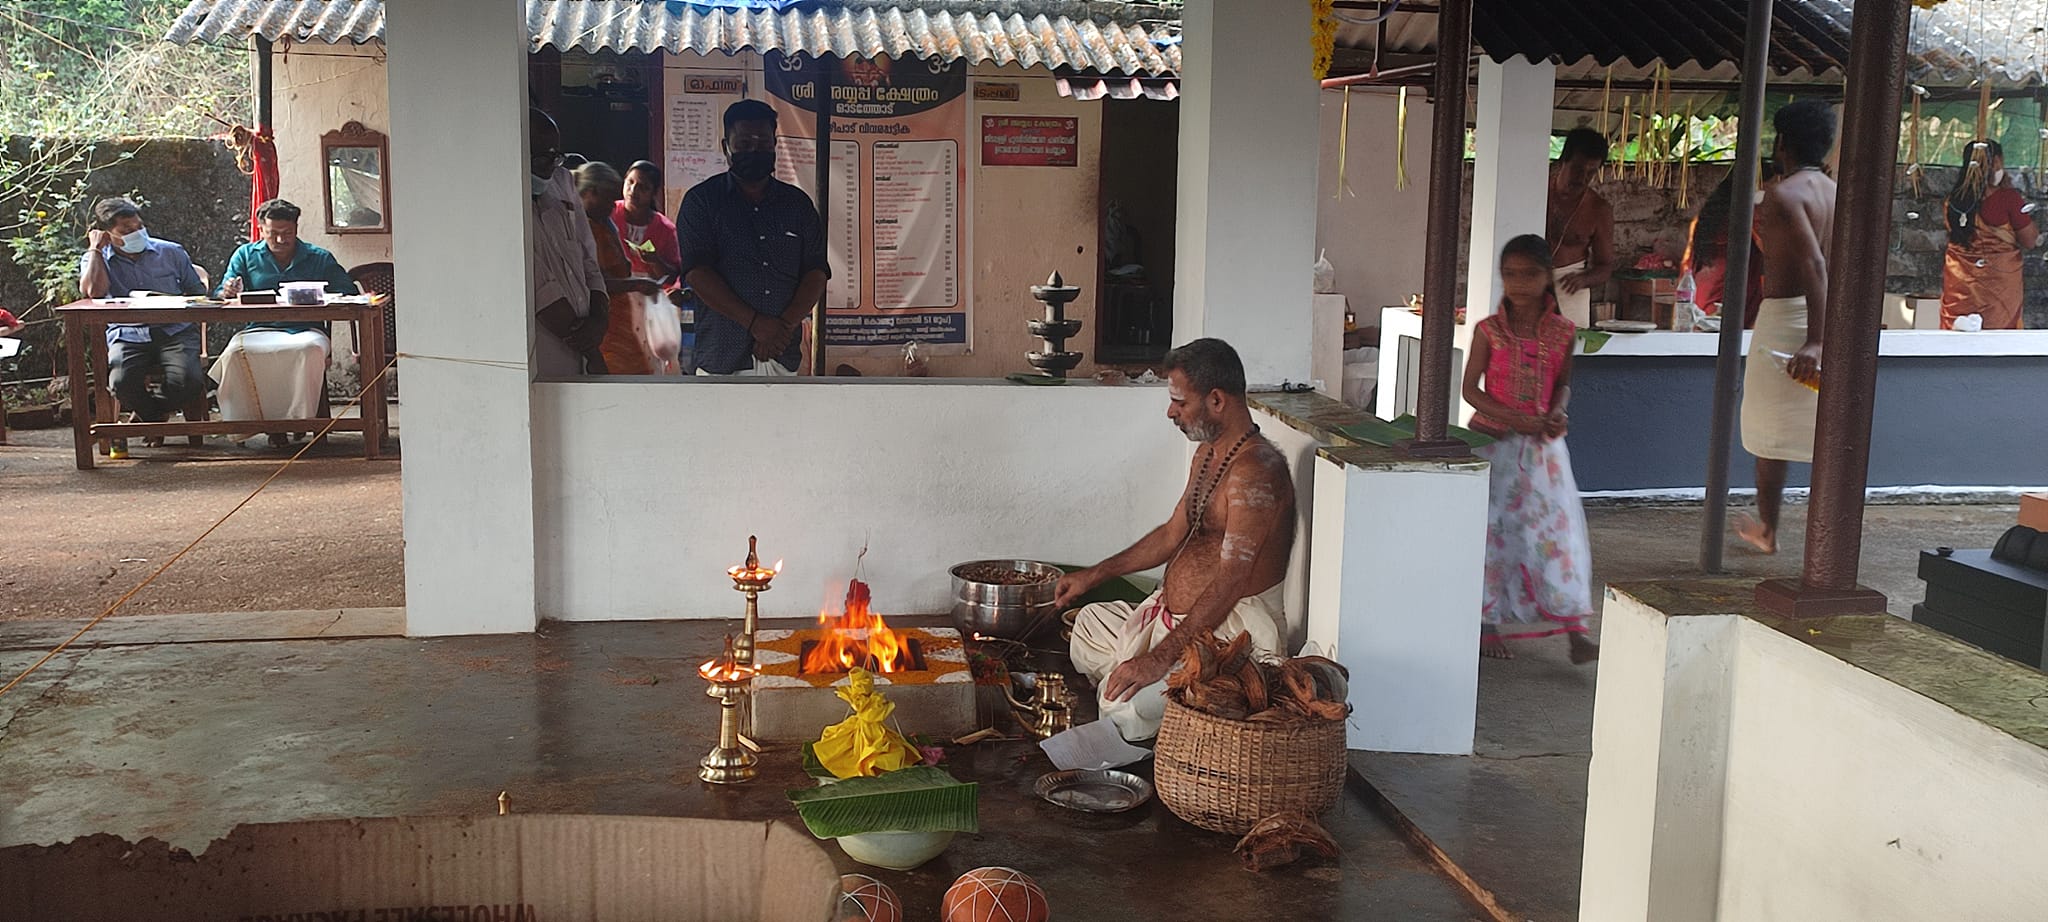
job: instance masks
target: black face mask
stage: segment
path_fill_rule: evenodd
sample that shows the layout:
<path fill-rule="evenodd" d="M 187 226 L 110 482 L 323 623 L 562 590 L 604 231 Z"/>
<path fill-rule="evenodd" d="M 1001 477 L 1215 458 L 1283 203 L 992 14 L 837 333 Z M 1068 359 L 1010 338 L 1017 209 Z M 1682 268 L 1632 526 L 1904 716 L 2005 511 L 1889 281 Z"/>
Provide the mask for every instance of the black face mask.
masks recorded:
<path fill-rule="evenodd" d="M 740 151 L 731 153 L 729 159 L 731 172 L 739 179 L 745 182 L 757 182 L 766 178 L 773 173 L 776 161 L 776 157 L 773 151 Z"/>

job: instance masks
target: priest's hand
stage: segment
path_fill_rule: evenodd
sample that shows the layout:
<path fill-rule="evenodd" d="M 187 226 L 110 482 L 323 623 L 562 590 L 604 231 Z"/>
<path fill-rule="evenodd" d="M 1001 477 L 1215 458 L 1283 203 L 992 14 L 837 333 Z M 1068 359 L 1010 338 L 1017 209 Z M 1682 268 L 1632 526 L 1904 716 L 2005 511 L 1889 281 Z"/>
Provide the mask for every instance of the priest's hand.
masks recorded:
<path fill-rule="evenodd" d="M 1172 666 L 1171 661 L 1156 655 L 1156 652 L 1149 652 L 1133 658 L 1117 666 L 1104 681 L 1102 688 L 1103 698 L 1110 701 L 1128 701 L 1139 691 L 1165 678 Z"/>
<path fill-rule="evenodd" d="M 1076 606 L 1082 598 L 1106 580 L 1093 567 L 1063 575 L 1058 581 L 1055 591 L 1055 608 L 1065 610 Z"/>
<path fill-rule="evenodd" d="M 1822 344 L 1815 340 L 1809 340 L 1800 347 L 1787 362 L 1787 374 L 1795 380 L 1803 382 L 1818 382 L 1820 377 L 1820 367 L 1822 351 Z"/>

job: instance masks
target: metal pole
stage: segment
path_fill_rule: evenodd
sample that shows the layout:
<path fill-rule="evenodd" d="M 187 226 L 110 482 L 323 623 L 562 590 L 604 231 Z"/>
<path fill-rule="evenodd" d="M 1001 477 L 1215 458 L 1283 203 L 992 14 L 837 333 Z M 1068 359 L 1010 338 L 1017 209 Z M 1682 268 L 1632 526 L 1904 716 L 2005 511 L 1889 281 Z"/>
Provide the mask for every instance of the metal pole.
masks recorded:
<path fill-rule="evenodd" d="M 1862 0 L 1854 10 L 1840 157 L 1841 166 L 1829 265 L 1828 302 L 1822 339 L 1824 349 L 1804 565 L 1798 584 L 1774 580 L 1758 587 L 1758 601 L 1775 612 L 1802 616 L 1885 611 L 1884 595 L 1856 585 L 1880 338 L 1884 272 L 1889 235 L 1867 230 L 1889 227 L 1911 11 L 1909 0 Z"/>
<path fill-rule="evenodd" d="M 831 150 L 831 117 L 836 106 L 832 99 L 831 63 L 821 55 L 814 59 L 816 64 L 816 116 L 815 125 L 816 147 L 815 184 L 818 193 L 816 204 L 820 219 L 820 226 L 830 240 Z M 825 330 L 828 294 L 822 293 L 813 310 L 811 335 L 812 375 L 821 376 L 827 375 Z"/>
<path fill-rule="evenodd" d="M 1733 433 L 1739 404 L 1739 357 L 1746 309 L 1754 211 L 1753 191 L 1757 184 L 1773 0 L 1750 0 L 1743 66 L 1738 138 L 1727 224 L 1726 282 L 1719 334 L 1701 542 L 1701 568 L 1708 573 L 1722 573 Z"/>
<path fill-rule="evenodd" d="M 273 82 L 272 41 L 259 35 L 253 38 L 255 62 L 254 75 L 255 115 L 256 127 L 259 132 L 266 132 L 270 130 L 273 117 L 274 97 Z"/>
<path fill-rule="evenodd" d="M 1435 73 L 1427 240 L 1425 246 L 1423 321 L 1415 437 L 1398 446 L 1406 454 L 1416 457 L 1459 457 L 1470 453 L 1465 443 L 1447 435 L 1457 287 L 1457 260 L 1467 100 L 1470 65 L 1473 0 L 1444 0 L 1439 11 Z"/>

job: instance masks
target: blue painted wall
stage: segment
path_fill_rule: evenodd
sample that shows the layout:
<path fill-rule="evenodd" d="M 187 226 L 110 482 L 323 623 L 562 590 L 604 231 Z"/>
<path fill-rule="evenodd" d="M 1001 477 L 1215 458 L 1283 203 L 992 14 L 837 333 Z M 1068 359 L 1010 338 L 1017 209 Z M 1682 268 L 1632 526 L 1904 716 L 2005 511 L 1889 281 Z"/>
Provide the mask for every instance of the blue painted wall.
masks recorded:
<path fill-rule="evenodd" d="M 2030 486 L 2048 483 L 2048 357 L 1891 357 L 1881 358 L 1868 485 Z M 1575 359 L 1568 444 L 1581 491 L 1698 488 L 1704 486 L 1711 413 L 1714 358 L 1594 356 Z M 1741 449 L 1739 427 L 1731 464 L 1731 483 L 1736 488 L 1754 487 L 1753 458 Z M 1809 466 L 1794 464 L 1788 484 L 1807 486 Z"/>

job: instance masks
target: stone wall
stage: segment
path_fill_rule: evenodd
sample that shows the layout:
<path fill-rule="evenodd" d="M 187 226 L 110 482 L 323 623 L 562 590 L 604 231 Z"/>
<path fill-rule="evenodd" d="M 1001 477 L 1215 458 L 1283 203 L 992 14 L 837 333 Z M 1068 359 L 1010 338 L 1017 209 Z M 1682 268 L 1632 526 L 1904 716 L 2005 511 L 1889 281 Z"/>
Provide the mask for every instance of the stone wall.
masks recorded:
<path fill-rule="evenodd" d="M 1943 285 L 1943 263 L 1947 239 L 1943 216 L 1943 203 L 1962 171 L 1955 167 L 1926 167 L 1917 193 L 1904 182 L 1893 203 L 1891 248 L 1887 264 L 1887 290 L 1938 297 Z M 2035 250 L 2022 262 L 2025 293 L 2025 326 L 2030 329 L 2048 328 L 2048 265 Z M 2042 203 L 2048 199 L 2033 171 L 2011 169 L 2013 183 L 2029 202 Z"/>
<path fill-rule="evenodd" d="M 94 202 L 106 196 L 135 194 L 145 201 L 144 220 L 153 236 L 179 242 L 216 280 L 236 246 L 246 241 L 251 181 L 237 169 L 233 153 L 218 141 L 203 139 L 134 139 L 105 142 L 101 151 L 133 152 L 133 157 L 91 172 L 74 216 L 82 220 Z M 19 376 L 10 368 L 5 380 L 48 377 L 55 348 L 62 338 L 57 323 L 38 323 L 23 333 L 29 346 L 20 363 Z M 38 303 L 42 296 L 24 269 L 14 264 L 11 250 L 0 245 L 0 306 L 20 314 Z M 26 157 L 33 139 L 11 136 L 3 140 L 12 157 Z M 0 200 L 0 213 L 11 217 L 21 208 L 17 202 Z M 81 253 L 86 240 L 81 229 L 75 241 Z M 30 320 L 46 319 L 51 315 L 38 311 Z M 57 187 L 68 188 L 72 179 L 64 178 Z M 229 330 L 213 337 L 224 342 Z"/>

